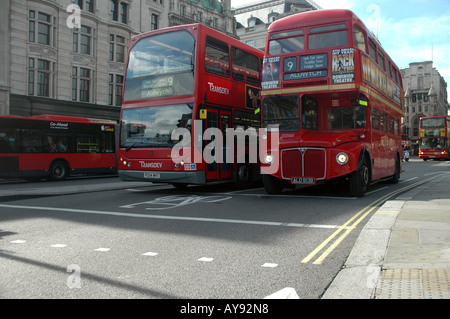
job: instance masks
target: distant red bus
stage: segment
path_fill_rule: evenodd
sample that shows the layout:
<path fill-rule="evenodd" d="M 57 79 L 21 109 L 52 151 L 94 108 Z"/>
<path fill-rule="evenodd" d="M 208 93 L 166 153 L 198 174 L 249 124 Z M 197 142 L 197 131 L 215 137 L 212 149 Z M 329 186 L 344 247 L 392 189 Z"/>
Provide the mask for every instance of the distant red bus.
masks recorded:
<path fill-rule="evenodd" d="M 432 116 L 428 117 L 421 117 L 419 120 L 419 157 L 425 161 L 429 159 L 449 159 L 449 141 L 450 135 L 449 128 L 450 120 L 445 116 Z"/>
<path fill-rule="evenodd" d="M 354 13 L 348 10 L 316 10 L 292 15 L 273 22 L 269 28 L 264 58 L 262 80 L 262 122 L 270 140 L 272 130 L 279 129 L 279 149 L 269 150 L 262 165 L 262 170 L 272 169 L 272 173 L 262 175 L 266 192 L 277 193 L 290 184 L 314 184 L 339 178 L 347 180 L 351 195 L 363 196 L 371 182 L 387 178 L 397 182 L 400 176 L 402 147 L 401 143 L 400 120 L 404 113 L 402 84 L 399 70 L 377 40 Z"/>
<path fill-rule="evenodd" d="M 184 187 L 189 184 L 204 184 L 214 181 L 239 180 L 246 181 L 259 172 L 259 165 L 246 159 L 229 158 L 228 154 L 235 152 L 235 147 L 227 147 L 225 141 L 228 137 L 225 133 L 228 128 L 260 128 L 260 115 L 254 112 L 260 108 L 261 63 L 263 52 L 202 24 L 189 24 L 161 29 L 138 35 L 132 38 L 129 49 L 124 86 L 121 116 L 119 157 L 118 171 L 120 178 L 127 181 L 134 180 L 169 183 L 177 187 Z M 181 151 L 175 149 L 183 144 Z M 182 135 L 175 133 L 182 131 Z M 205 159 L 205 154 L 210 156 Z"/>
<path fill-rule="evenodd" d="M 93 174 L 116 173 L 115 123 L 111 121 L 99 121 L 87 118 L 50 115 L 42 115 L 32 117 L 0 116 L 0 178 L 13 178 L 36 179 L 47 177 L 51 180 L 63 180 L 71 174 Z"/>

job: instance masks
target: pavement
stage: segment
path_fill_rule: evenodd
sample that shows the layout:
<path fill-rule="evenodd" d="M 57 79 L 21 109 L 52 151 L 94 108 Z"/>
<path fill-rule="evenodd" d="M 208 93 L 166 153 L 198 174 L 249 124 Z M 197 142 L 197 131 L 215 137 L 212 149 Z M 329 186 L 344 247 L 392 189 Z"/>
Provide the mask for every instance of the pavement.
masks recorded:
<path fill-rule="evenodd" d="M 441 174 L 431 180 L 397 196 L 394 200 L 388 200 L 375 212 L 362 230 L 345 264 L 323 295 L 321 299 L 450 299 L 450 174 Z M 148 183 L 136 182 L 119 182 L 115 179 L 103 184 L 85 185 L 76 185 L 56 183 L 41 184 L 39 188 L 26 187 L 22 184 L 7 190 L 0 190 L 0 198 L 15 196 L 27 196 L 54 195 L 148 186 Z M 294 289 L 289 290 L 271 298 L 298 298 Z"/>
<path fill-rule="evenodd" d="M 344 266 L 323 295 L 321 299 L 450 299 L 450 174 L 437 174 L 435 179 L 414 188 L 398 196 L 393 200 L 386 201 L 374 214 L 362 230 Z"/>

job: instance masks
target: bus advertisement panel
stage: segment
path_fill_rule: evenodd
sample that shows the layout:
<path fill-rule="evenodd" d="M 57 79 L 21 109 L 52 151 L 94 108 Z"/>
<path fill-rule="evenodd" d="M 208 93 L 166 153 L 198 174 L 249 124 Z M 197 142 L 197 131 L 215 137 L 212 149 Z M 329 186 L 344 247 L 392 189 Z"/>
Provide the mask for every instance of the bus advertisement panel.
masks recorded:
<path fill-rule="evenodd" d="M 238 180 L 246 182 L 259 174 L 259 167 L 256 161 L 248 158 L 248 148 L 252 145 L 244 140 L 257 138 L 257 130 L 260 126 L 260 92 L 262 51 L 256 49 L 202 24 L 191 24 L 160 29 L 135 36 L 131 39 L 126 70 L 120 123 L 119 175 L 122 180 L 137 180 L 170 183 L 177 187 L 184 187 L 189 184 L 203 184 L 213 181 Z M 231 130 L 247 134 L 242 143 L 243 152 L 236 152 L 238 142 L 233 144 L 235 137 L 225 134 Z"/>
<path fill-rule="evenodd" d="M 77 117 L 50 115 L 42 115 L 31 117 L 5 116 L 0 117 L 0 178 L 23 178 L 33 180 L 47 177 L 51 180 L 62 180 L 71 174 L 94 174 L 113 173 L 117 172 L 115 140 L 116 136 L 116 123 L 111 121 L 99 120 Z"/>
<path fill-rule="evenodd" d="M 429 159 L 449 159 L 449 140 L 450 136 L 449 127 L 449 119 L 444 116 L 432 116 L 428 117 L 421 117 L 419 120 L 419 157 L 425 161 Z"/>
<path fill-rule="evenodd" d="M 269 28 L 263 64 L 262 85 L 262 123 L 267 140 L 275 129 L 279 135 L 279 150 L 270 149 L 261 164 L 263 173 L 274 165 L 278 167 L 275 173 L 262 174 L 265 189 L 269 193 L 280 193 L 285 186 L 300 184 L 313 184 L 342 178 L 348 182 L 350 193 L 354 196 L 363 196 L 371 182 L 382 179 L 390 179 L 396 183 L 401 175 L 401 149 L 400 120 L 404 113 L 402 101 L 402 86 L 400 74 L 397 67 L 383 49 L 378 41 L 355 14 L 348 10 L 316 10 L 293 15 L 274 21 Z"/>

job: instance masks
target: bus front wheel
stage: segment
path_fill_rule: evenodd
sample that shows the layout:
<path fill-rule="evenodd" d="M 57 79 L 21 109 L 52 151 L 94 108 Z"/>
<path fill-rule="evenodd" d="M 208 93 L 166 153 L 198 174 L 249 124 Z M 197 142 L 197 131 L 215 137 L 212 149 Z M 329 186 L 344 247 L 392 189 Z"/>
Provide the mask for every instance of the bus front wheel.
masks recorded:
<path fill-rule="evenodd" d="M 366 192 L 369 184 L 370 176 L 369 168 L 365 159 L 363 161 L 357 170 L 350 175 L 348 182 L 349 182 L 350 194 L 353 196 L 362 197 Z"/>
<path fill-rule="evenodd" d="M 61 181 L 65 179 L 68 176 L 69 170 L 68 164 L 64 161 L 59 160 L 54 162 L 53 162 L 50 167 L 49 174 L 49 179 L 53 181 Z"/>
<path fill-rule="evenodd" d="M 282 192 L 283 188 L 283 181 L 275 177 L 268 174 L 263 174 L 262 177 L 263 184 L 265 189 L 268 194 L 279 194 Z"/>

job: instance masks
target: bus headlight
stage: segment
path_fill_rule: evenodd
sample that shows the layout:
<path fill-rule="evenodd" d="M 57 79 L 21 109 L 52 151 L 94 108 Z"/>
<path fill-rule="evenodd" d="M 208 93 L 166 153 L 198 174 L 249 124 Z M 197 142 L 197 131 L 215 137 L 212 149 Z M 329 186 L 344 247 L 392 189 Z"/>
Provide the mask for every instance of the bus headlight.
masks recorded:
<path fill-rule="evenodd" d="M 338 155 L 337 153 L 336 159 L 337 163 L 341 165 L 345 165 L 348 161 L 348 155 L 345 153 L 339 153 Z"/>
<path fill-rule="evenodd" d="M 270 154 L 266 154 L 264 158 L 265 163 L 268 164 L 272 164 L 274 159 L 272 155 Z"/>

